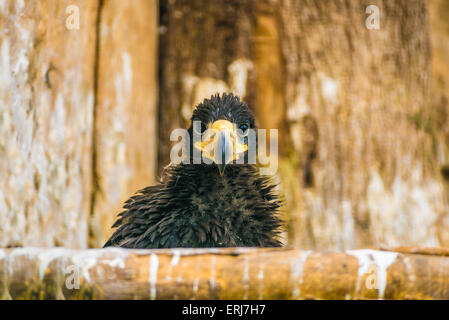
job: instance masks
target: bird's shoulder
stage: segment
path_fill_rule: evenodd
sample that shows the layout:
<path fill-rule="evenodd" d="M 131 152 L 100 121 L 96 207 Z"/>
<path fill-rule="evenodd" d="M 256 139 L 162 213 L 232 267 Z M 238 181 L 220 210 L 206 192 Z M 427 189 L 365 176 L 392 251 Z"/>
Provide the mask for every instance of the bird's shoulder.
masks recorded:
<path fill-rule="evenodd" d="M 164 195 L 166 186 L 163 184 L 158 184 L 156 185 L 147 187 L 140 190 L 126 201 L 123 207 L 125 209 L 120 213 L 119 213 L 115 222 L 112 227 L 117 228 L 113 234 L 104 246 L 138 247 L 138 243 L 142 238 L 143 235 L 155 230 L 152 229 L 163 219 L 163 217 L 159 208 L 163 205 L 165 197 Z"/>

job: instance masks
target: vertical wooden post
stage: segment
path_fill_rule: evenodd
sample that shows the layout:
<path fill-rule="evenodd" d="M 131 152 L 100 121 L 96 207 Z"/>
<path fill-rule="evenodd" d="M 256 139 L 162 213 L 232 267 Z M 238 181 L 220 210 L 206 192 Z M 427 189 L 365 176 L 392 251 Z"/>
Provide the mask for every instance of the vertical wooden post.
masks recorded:
<path fill-rule="evenodd" d="M 96 159 L 94 167 L 96 178 L 90 224 L 90 246 L 96 247 L 102 246 L 111 233 L 111 227 L 121 209 L 123 202 L 141 188 L 155 183 L 157 152 L 157 68 L 158 2 L 154 0 L 140 0 L 134 1 L 108 0 L 102 5 L 99 32 L 98 95 L 96 108 L 94 153 Z"/>
<path fill-rule="evenodd" d="M 59 1 L 7 1 L 0 6 L 0 225 L 0 247 L 11 246 L 62 246 L 85 249 L 87 241 L 87 220 L 90 200 L 91 168 L 92 114 L 94 102 L 94 84 L 95 28 L 98 1 L 81 0 Z"/>

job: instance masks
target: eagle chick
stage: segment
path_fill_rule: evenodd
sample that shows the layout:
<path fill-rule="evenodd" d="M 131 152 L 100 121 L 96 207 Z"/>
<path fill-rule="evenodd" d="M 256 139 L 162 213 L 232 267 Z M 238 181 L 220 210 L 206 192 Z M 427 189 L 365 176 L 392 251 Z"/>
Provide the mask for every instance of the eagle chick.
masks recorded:
<path fill-rule="evenodd" d="M 144 188 L 125 202 L 124 209 L 113 226 L 118 227 L 103 247 L 114 246 L 130 248 L 214 247 L 236 247 L 248 246 L 275 247 L 282 246 L 279 237 L 281 222 L 277 214 L 281 203 L 275 191 L 275 187 L 269 176 L 260 175 L 258 167 L 251 163 L 238 164 L 236 160 L 243 156 L 248 161 L 248 136 L 245 132 L 255 128 L 254 117 L 246 104 L 232 94 L 215 95 L 199 104 L 193 112 L 188 133 L 191 138 L 196 131 L 202 138 L 198 143 L 188 138 L 189 158 L 193 159 L 194 151 L 199 151 L 202 156 L 210 160 L 196 164 L 191 162 L 168 166 L 165 181 L 157 185 Z M 239 137 L 232 133 L 232 128 L 239 133 Z"/>

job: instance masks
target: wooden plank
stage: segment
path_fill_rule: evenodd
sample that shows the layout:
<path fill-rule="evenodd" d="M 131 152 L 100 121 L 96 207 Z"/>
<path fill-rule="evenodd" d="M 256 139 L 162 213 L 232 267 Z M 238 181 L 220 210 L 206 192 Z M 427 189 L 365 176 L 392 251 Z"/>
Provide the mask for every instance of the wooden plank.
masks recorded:
<path fill-rule="evenodd" d="M 444 0 L 430 0 L 428 5 L 429 7 L 429 24 L 430 30 L 432 79 L 432 97 L 431 101 L 432 105 L 430 116 L 433 125 L 430 129 L 435 138 L 440 170 L 443 178 L 445 189 L 445 200 L 449 203 L 449 126 L 447 125 L 449 122 L 449 2 Z M 445 232 L 441 232 L 442 243 L 449 243 L 449 234 Z M 439 229 L 444 229 L 446 224 L 442 224 Z M 445 215 L 442 214 L 440 218 L 444 219 Z"/>
<path fill-rule="evenodd" d="M 0 180 L 2 185 L 0 189 L 0 246 L 20 246 L 24 245 L 45 246 L 62 245 L 75 248 L 85 248 L 87 241 L 87 219 L 90 199 L 91 165 L 92 113 L 94 101 L 94 79 L 95 25 L 97 10 L 97 1 L 84 0 L 42 1 L 11 1 L 1 1 L 0 11 Z M 76 28 L 76 20 L 71 20 L 70 15 L 79 12 L 79 28 Z M 70 5 L 75 11 L 66 12 Z"/>
<path fill-rule="evenodd" d="M 96 111 L 95 148 L 95 172 L 97 180 L 94 192 L 94 206 L 90 223 L 90 246 L 96 247 L 102 246 L 111 233 L 111 227 L 125 200 L 141 188 L 155 183 L 155 176 L 157 156 L 157 67 L 158 5 L 157 1 L 138 0 L 134 1 L 109 0 L 104 2 L 101 12 L 98 77 L 98 95 Z"/>

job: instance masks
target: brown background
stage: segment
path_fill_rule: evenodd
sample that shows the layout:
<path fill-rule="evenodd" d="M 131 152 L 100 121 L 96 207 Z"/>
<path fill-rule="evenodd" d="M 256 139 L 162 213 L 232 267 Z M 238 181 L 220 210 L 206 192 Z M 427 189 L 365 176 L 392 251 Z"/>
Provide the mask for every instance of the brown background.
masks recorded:
<path fill-rule="evenodd" d="M 300 1 L 288 0 L 238 1 L 138 0 L 10 1 L 0 6 L 0 246 L 61 246 L 80 248 L 101 246 L 110 233 L 110 227 L 125 200 L 140 188 L 155 183 L 168 160 L 171 129 L 186 126 L 193 106 L 214 92 L 233 91 L 243 97 L 254 111 L 260 128 L 279 128 L 281 158 L 277 176 L 286 205 L 282 214 L 290 226 L 285 238 L 287 244 L 309 249 L 343 249 L 384 245 L 449 246 L 449 128 L 448 124 L 449 59 L 449 6 L 446 0 Z M 367 30 L 365 8 L 372 3 L 380 8 L 380 30 Z M 80 11 L 80 29 L 66 29 L 68 5 L 77 5 Z"/>

